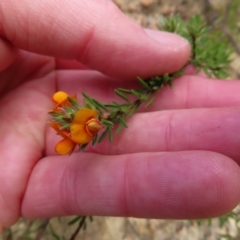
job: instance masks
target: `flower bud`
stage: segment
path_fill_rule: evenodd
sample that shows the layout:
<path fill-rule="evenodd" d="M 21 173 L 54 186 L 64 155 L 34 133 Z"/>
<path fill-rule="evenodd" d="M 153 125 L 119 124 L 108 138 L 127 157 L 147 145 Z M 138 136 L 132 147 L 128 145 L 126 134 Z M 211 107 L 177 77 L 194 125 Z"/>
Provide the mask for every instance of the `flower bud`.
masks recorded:
<path fill-rule="evenodd" d="M 103 128 L 102 124 L 96 119 L 93 118 L 89 120 L 86 124 L 87 128 L 89 131 L 94 133 L 97 132 Z"/>

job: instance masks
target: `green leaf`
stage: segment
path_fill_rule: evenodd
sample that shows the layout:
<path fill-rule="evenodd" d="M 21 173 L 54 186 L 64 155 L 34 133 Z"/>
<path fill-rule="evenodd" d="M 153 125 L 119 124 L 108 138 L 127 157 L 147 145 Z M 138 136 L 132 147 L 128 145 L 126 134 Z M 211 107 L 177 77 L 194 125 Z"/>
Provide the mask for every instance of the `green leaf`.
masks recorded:
<path fill-rule="evenodd" d="M 62 117 L 62 113 L 54 112 L 51 111 L 47 113 L 53 117 Z"/>
<path fill-rule="evenodd" d="M 98 141 L 98 143 L 102 142 L 108 133 L 108 132 L 109 131 L 107 127 L 99 138 Z"/>
<path fill-rule="evenodd" d="M 142 86 L 150 91 L 152 91 L 151 87 L 147 84 L 147 82 L 142 79 L 143 78 L 137 77 L 137 79 Z"/>
<path fill-rule="evenodd" d="M 118 106 L 111 104 L 104 104 L 105 107 L 110 108 L 120 108 Z"/>
<path fill-rule="evenodd" d="M 63 115 L 57 117 L 53 117 L 53 120 L 58 121 L 56 122 L 61 121 L 65 122 L 63 119 Z"/>
<path fill-rule="evenodd" d="M 173 88 L 173 84 L 172 81 L 169 81 L 168 84 L 170 88 Z"/>
<path fill-rule="evenodd" d="M 170 74 L 164 74 L 163 76 L 163 80 L 166 84 L 168 82 L 170 78 L 169 75 Z"/>
<path fill-rule="evenodd" d="M 151 98 L 149 102 L 145 105 L 146 109 L 148 107 L 154 102 L 155 98 L 155 93 Z"/>
<path fill-rule="evenodd" d="M 140 102 L 139 104 L 135 104 L 127 114 L 126 118 L 127 117 L 128 119 L 130 117 L 136 112 L 140 105 Z"/>
<path fill-rule="evenodd" d="M 100 102 L 95 99 L 92 99 L 93 102 L 100 108 L 101 108 L 107 112 L 109 112 L 109 111 L 105 105 L 100 103 Z"/>
<path fill-rule="evenodd" d="M 92 100 L 92 98 L 86 94 L 87 93 L 82 92 L 83 97 L 90 101 Z"/>
<path fill-rule="evenodd" d="M 146 101 L 149 97 L 150 93 L 148 94 L 142 94 L 141 98 L 138 98 L 142 101 Z"/>
<path fill-rule="evenodd" d="M 137 98 L 141 99 L 143 96 L 143 95 L 135 90 L 133 90 L 132 88 L 131 93 L 137 97 Z"/>
<path fill-rule="evenodd" d="M 64 125 L 61 125 L 60 131 L 61 130 L 69 129 L 70 128 L 70 124 L 68 123 Z"/>
<path fill-rule="evenodd" d="M 170 75 L 173 77 L 174 78 L 175 78 L 179 76 L 182 76 L 184 73 L 184 69 L 181 69 L 177 71 Z"/>
<path fill-rule="evenodd" d="M 110 143 L 114 142 L 113 141 L 113 137 L 112 130 L 111 128 L 108 128 L 109 138 Z"/>
<path fill-rule="evenodd" d="M 116 90 L 118 89 L 115 89 L 115 93 L 121 98 L 128 102 L 130 102 L 130 101 L 126 96 L 126 95 L 122 93 L 123 92 Z"/>
<path fill-rule="evenodd" d="M 128 128 L 128 126 L 124 118 L 124 116 L 118 116 L 119 121 L 121 122 L 124 127 Z"/>
<path fill-rule="evenodd" d="M 116 134 L 120 133 L 121 131 L 124 127 L 124 125 L 120 122 L 116 131 Z"/>
<path fill-rule="evenodd" d="M 102 119 L 101 122 L 103 125 L 112 127 L 114 124 L 112 122 L 105 119 Z"/>
<path fill-rule="evenodd" d="M 73 108 L 73 107 L 65 106 L 64 108 L 65 112 L 69 115 L 73 114 L 77 111 L 74 109 Z M 80 108 L 79 107 L 79 109 L 80 109 Z"/>
<path fill-rule="evenodd" d="M 96 146 L 96 145 L 98 142 L 98 133 L 96 132 L 93 137 L 92 144 L 92 146 Z"/>
<path fill-rule="evenodd" d="M 121 109 L 121 105 L 115 101 L 112 101 L 113 104 L 120 109 Z"/>
<path fill-rule="evenodd" d="M 153 89 L 154 90 L 156 91 L 157 90 L 161 87 L 158 86 L 154 86 Z"/>
<path fill-rule="evenodd" d="M 88 145 L 88 143 L 84 144 L 83 144 L 79 147 L 79 151 L 82 152 L 85 150 Z"/>
<path fill-rule="evenodd" d="M 82 92 L 82 94 L 85 100 L 87 106 L 91 108 L 92 108 L 96 105 L 95 104 L 90 96 L 89 97 L 86 93 Z M 87 103 L 86 101 L 87 99 Z"/>
<path fill-rule="evenodd" d="M 117 90 L 123 92 L 124 93 L 131 94 L 131 90 L 122 88 L 118 88 Z"/>
<path fill-rule="evenodd" d="M 61 240 L 61 238 L 54 230 L 50 224 L 49 226 L 51 235 L 55 238 L 53 239 L 60 240 Z"/>
<path fill-rule="evenodd" d="M 67 223 L 69 224 L 67 225 L 72 225 L 79 221 L 82 217 L 83 216 L 77 216 L 75 217 Z"/>
<path fill-rule="evenodd" d="M 67 98 L 68 100 L 75 108 L 80 109 L 81 106 L 79 104 L 76 100 L 68 96 Z"/>

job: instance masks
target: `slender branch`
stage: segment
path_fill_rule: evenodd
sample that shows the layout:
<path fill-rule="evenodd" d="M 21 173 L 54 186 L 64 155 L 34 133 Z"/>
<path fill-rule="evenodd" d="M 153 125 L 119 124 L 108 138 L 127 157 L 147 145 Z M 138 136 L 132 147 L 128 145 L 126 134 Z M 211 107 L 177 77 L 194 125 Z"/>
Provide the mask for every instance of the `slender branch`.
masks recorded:
<path fill-rule="evenodd" d="M 84 225 L 86 220 L 86 216 L 83 216 L 79 222 L 79 224 L 77 228 L 73 234 L 70 238 L 69 240 L 75 240 L 76 237 Z"/>
<path fill-rule="evenodd" d="M 225 16 L 222 22 L 223 26 L 223 31 L 235 49 L 238 54 L 240 55 L 240 47 L 232 35 L 230 30 L 227 26 L 227 25 L 229 18 L 229 12 L 232 6 L 233 1 L 230 1 L 230 4 L 229 2 L 226 8 L 226 11 Z"/>
<path fill-rule="evenodd" d="M 227 37 L 237 53 L 240 55 L 240 47 L 235 39 L 232 35 L 231 31 L 230 30 L 227 26 L 229 19 L 229 12 L 232 6 L 233 2 L 234 1 L 231 1 L 227 4 L 223 20 L 221 21 L 222 29 L 226 36 Z M 215 19 L 219 18 L 219 14 L 214 10 L 209 0 L 204 0 L 204 12 L 206 13 L 205 16 L 208 23 L 210 25 L 214 28 L 214 23 Z M 215 16 L 213 17 L 208 14 L 211 13 Z"/>
<path fill-rule="evenodd" d="M 203 9 L 202 14 L 205 15 L 205 18 L 208 26 L 211 26 L 212 29 L 214 26 L 214 21 L 218 18 L 218 14 L 214 11 L 212 6 L 209 0 L 204 0 L 203 3 Z"/>
<path fill-rule="evenodd" d="M 233 1 L 230 1 L 227 5 L 225 12 L 223 21 L 223 25 L 226 26 L 228 22 L 229 18 L 229 13 L 232 6 Z"/>
<path fill-rule="evenodd" d="M 29 222 L 26 227 L 22 235 L 22 236 L 26 236 L 30 230 L 34 222 L 33 220 Z"/>
<path fill-rule="evenodd" d="M 35 240 L 39 240 L 43 237 L 43 233 L 44 234 L 47 227 L 50 221 L 50 219 L 44 219 L 42 222 L 40 231 L 38 233 L 35 239 Z"/>
<path fill-rule="evenodd" d="M 237 42 L 232 35 L 230 29 L 225 26 L 223 29 L 223 31 L 231 43 L 237 53 L 240 55 L 240 47 Z"/>

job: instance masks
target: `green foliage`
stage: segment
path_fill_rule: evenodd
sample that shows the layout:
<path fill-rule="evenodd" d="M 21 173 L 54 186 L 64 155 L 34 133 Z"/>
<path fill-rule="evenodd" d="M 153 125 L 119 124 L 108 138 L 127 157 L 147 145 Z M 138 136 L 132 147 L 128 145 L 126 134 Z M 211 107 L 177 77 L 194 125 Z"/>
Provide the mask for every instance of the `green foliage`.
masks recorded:
<path fill-rule="evenodd" d="M 90 107 L 99 111 L 99 117 L 98 117 L 105 129 L 99 136 L 94 136 L 93 146 L 101 142 L 108 136 L 110 142 L 113 142 L 113 132 L 115 124 L 117 127 L 115 131 L 117 134 L 124 128 L 129 128 L 126 120 L 134 114 L 139 108 L 143 102 L 147 102 L 145 106 L 146 107 L 150 106 L 153 102 L 155 98 L 155 92 L 161 89 L 167 84 L 172 87 L 172 80 L 178 76 L 182 75 L 182 71 L 178 71 L 173 74 L 166 74 L 162 76 L 158 76 L 154 77 L 144 80 L 139 77 L 137 78 L 140 85 L 138 89 L 127 89 L 121 88 L 115 89 L 116 95 L 122 99 L 125 103 L 118 103 L 112 100 L 112 103 L 104 104 L 99 102 L 95 99 L 88 96 L 87 94 L 83 93 L 84 98 L 85 106 Z M 134 101 L 130 101 L 130 96 L 135 99 Z"/>
<path fill-rule="evenodd" d="M 217 218 L 215 218 L 215 222 L 217 219 L 219 227 L 219 228 L 223 228 L 225 226 L 230 223 L 230 220 L 235 220 L 233 221 L 238 232 L 238 234 L 237 236 L 233 236 L 229 233 L 224 234 L 220 234 L 220 238 L 221 237 L 224 239 L 235 240 L 239 240 L 240 238 L 240 229 L 239 225 L 240 219 L 240 213 L 239 209 L 236 209 L 224 215 Z M 200 220 L 195 220 L 190 222 L 196 222 L 198 226 L 202 226 L 207 220 L 208 226 L 210 226 L 211 227 L 214 219 L 204 219 Z"/>
<path fill-rule="evenodd" d="M 168 18 L 163 18 L 159 27 L 164 30 L 178 34 L 186 38 L 190 42 L 192 51 L 191 58 L 187 64 L 195 66 L 197 72 L 203 71 L 210 77 L 224 78 L 228 76 L 227 70 L 228 70 L 230 61 L 229 59 L 231 52 L 226 41 L 219 41 L 220 38 L 210 32 L 209 28 L 199 15 L 192 17 L 188 22 L 184 22 L 179 15 L 175 16 L 172 16 Z M 145 107 L 151 106 L 155 99 L 155 92 L 161 90 L 166 83 L 172 88 L 172 81 L 184 73 L 184 67 L 173 74 L 165 74 L 162 76 L 156 76 L 145 80 L 137 77 L 138 82 L 142 86 L 138 89 L 125 89 L 121 88 L 115 89 L 116 95 L 120 97 L 124 102 L 123 104 L 116 103 L 115 101 L 109 104 L 103 104 L 83 93 L 85 100 L 85 106 L 93 108 L 99 111 L 101 115 L 100 119 L 106 120 L 113 123 L 112 127 L 106 124 L 106 122 L 102 122 L 106 128 L 98 140 L 99 143 L 108 135 L 111 142 L 113 141 L 112 135 L 113 125 L 118 125 L 115 133 L 119 133 L 122 129 L 127 127 L 126 119 L 132 116 L 139 108 L 143 102 L 147 101 Z M 136 100 L 131 102 L 130 95 L 136 98 Z M 104 111 L 110 114 L 108 116 L 104 115 Z"/>
<path fill-rule="evenodd" d="M 223 36 L 220 32 L 216 35 L 216 33 L 211 33 L 210 29 L 207 25 L 201 18 L 198 14 L 185 23 L 180 16 L 172 16 L 168 18 L 163 18 L 160 23 L 159 28 L 171 32 L 176 33 L 184 37 L 189 41 L 191 45 L 192 53 L 191 59 L 188 64 L 195 66 L 197 70 L 197 72 L 204 71 L 207 76 L 212 77 L 221 78 L 225 78 L 228 76 L 228 72 L 230 60 L 230 56 L 232 52 L 229 47 L 228 43 Z"/>
<path fill-rule="evenodd" d="M 228 76 L 227 70 L 228 70 L 230 61 L 229 59 L 231 52 L 226 41 L 222 41 L 218 34 L 212 34 L 209 28 L 199 15 L 192 17 L 188 22 L 184 22 L 181 17 L 178 15 L 162 19 L 159 28 L 171 32 L 178 34 L 186 38 L 190 42 L 191 48 L 191 58 L 187 64 L 182 69 L 171 74 L 167 73 L 161 76 L 155 76 L 148 79 L 142 79 L 141 77 L 137 77 L 140 87 L 137 89 L 127 89 L 121 88 L 115 89 L 115 93 L 124 103 L 118 103 L 114 101 L 112 103 L 104 104 L 95 99 L 88 96 L 87 94 L 83 93 L 85 106 L 96 109 L 99 113 L 99 119 L 105 128 L 105 129 L 97 140 L 95 137 L 93 144 L 100 143 L 107 135 L 111 143 L 113 140 L 113 135 L 114 125 L 117 126 L 115 133 L 121 132 L 123 128 L 127 128 L 128 126 L 126 122 L 127 118 L 131 117 L 145 101 L 145 107 L 149 107 L 154 102 L 157 90 L 158 92 L 167 84 L 172 88 L 172 82 L 178 77 L 182 75 L 186 66 L 191 65 L 195 66 L 197 72 L 204 71 L 206 75 L 210 77 L 223 78 Z"/>
<path fill-rule="evenodd" d="M 236 37 L 236 39 L 239 43 L 240 39 L 240 27 L 239 23 L 240 9 L 240 1 L 238 0 L 231 0 L 228 5 L 227 8 L 221 9 L 220 13 L 220 16 L 223 16 L 222 19 L 225 23 L 231 32 L 234 37 Z"/>

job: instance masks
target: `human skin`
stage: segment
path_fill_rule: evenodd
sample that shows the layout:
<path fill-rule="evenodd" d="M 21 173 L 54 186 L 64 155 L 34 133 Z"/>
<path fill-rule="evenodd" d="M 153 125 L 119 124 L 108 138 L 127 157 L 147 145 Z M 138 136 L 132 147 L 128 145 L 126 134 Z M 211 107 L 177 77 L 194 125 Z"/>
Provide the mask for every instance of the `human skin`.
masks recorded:
<path fill-rule="evenodd" d="M 129 127 L 116 136 L 113 144 L 105 142 L 82 153 L 75 152 L 70 156 L 57 156 L 53 149 L 59 139 L 47 124 L 48 120 L 47 111 L 53 107 L 51 99 L 52 94 L 59 90 L 80 95 L 82 91 L 102 100 L 110 101 L 114 98 L 113 89 L 117 87 L 127 87 L 135 85 L 136 76 L 147 77 L 173 72 L 185 65 L 190 55 L 190 48 L 186 40 L 173 34 L 143 29 L 123 15 L 111 1 L 103 0 L 94 1 L 84 0 L 35 0 L 33 4 L 32 0 L 1 0 L 0 5 L 0 107 L 1 122 L 0 127 L 1 138 L 0 151 L 0 227 L 12 226 L 21 216 L 29 219 L 68 215 L 91 215 L 130 216 L 150 218 L 197 218 L 218 216 L 229 211 L 240 202 L 240 153 L 239 149 L 240 137 L 239 125 L 240 121 L 240 81 L 220 81 L 187 74 L 175 81 L 173 89 L 166 87 L 160 92 L 152 106 L 147 109 L 143 108 L 129 120 Z"/>

